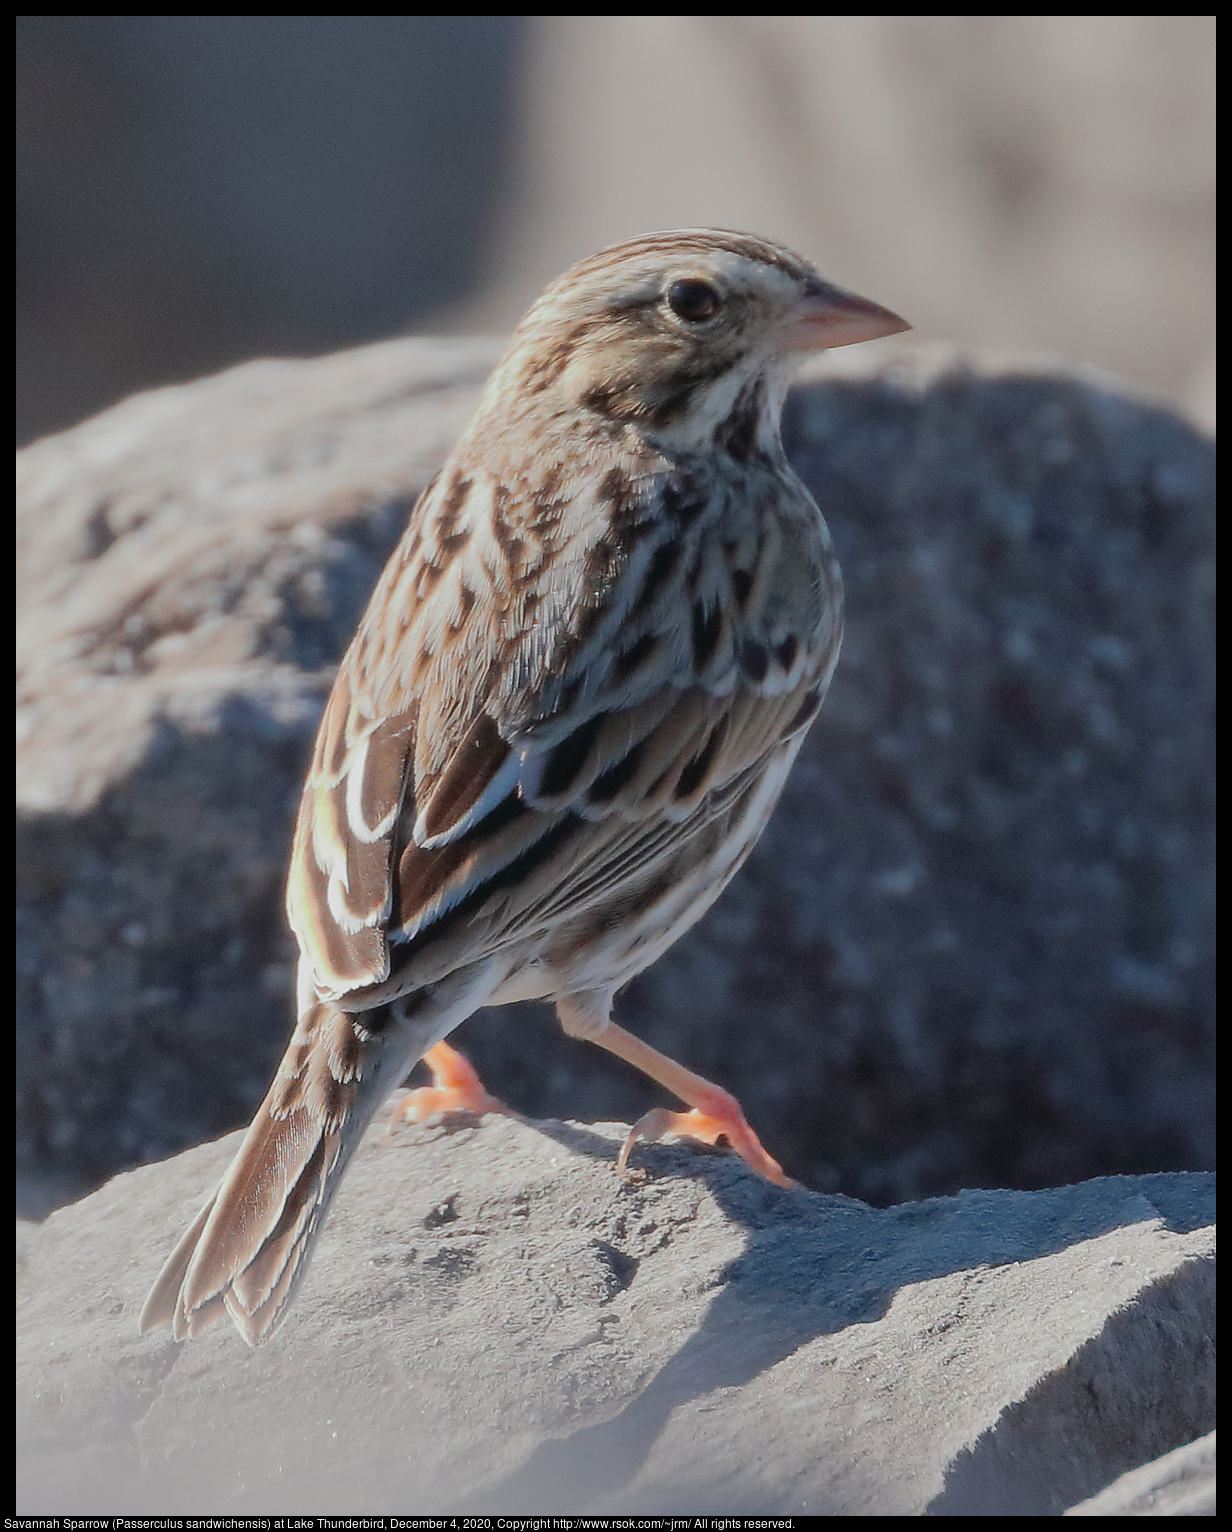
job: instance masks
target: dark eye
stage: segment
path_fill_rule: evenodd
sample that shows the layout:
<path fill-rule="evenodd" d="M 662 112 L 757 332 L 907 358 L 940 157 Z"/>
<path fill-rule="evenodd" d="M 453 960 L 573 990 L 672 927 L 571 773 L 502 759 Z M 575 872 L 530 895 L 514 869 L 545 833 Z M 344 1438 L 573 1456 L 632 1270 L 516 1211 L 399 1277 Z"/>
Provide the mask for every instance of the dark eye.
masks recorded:
<path fill-rule="evenodd" d="M 720 295 L 710 283 L 697 279 L 679 279 L 670 285 L 665 295 L 667 305 L 676 316 L 691 323 L 699 323 L 711 319 L 717 312 L 721 303 Z"/>

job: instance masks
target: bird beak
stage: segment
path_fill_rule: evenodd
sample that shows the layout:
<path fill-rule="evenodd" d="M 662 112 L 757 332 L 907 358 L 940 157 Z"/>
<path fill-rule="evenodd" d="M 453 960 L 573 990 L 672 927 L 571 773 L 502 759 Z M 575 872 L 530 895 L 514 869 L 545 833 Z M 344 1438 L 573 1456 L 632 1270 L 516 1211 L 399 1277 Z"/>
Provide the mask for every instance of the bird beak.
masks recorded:
<path fill-rule="evenodd" d="M 910 329 L 911 325 L 890 310 L 835 285 L 814 278 L 805 294 L 795 306 L 785 325 L 780 343 L 785 350 L 794 351 L 828 349 L 884 337 Z"/>

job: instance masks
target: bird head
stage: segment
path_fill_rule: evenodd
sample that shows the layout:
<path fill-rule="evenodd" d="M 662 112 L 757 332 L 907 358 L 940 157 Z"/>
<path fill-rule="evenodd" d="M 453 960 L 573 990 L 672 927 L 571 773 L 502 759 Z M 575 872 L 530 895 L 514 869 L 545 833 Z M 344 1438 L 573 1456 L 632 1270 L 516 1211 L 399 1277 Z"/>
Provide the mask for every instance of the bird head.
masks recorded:
<path fill-rule="evenodd" d="M 501 371 L 502 396 L 514 395 L 558 418 L 588 415 L 622 426 L 633 425 L 660 442 L 700 448 L 710 445 L 749 386 L 759 387 L 775 433 L 782 387 L 803 353 L 886 336 L 910 328 L 896 313 L 823 280 L 809 263 L 785 247 L 753 235 L 716 230 L 680 230 L 643 236 L 581 261 L 548 287 L 518 328 Z"/>

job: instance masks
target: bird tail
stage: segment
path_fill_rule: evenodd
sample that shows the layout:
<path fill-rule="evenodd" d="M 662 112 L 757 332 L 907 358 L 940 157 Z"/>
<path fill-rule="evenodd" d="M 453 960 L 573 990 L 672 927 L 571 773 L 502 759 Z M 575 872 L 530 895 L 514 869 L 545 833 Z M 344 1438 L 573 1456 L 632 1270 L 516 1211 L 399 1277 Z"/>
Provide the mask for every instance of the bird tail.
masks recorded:
<path fill-rule="evenodd" d="M 141 1332 L 169 1323 L 177 1340 L 196 1335 L 227 1312 L 250 1345 L 261 1345 L 276 1329 L 307 1270 L 309 1259 L 343 1170 L 388 1091 L 403 1078 L 428 1044 L 417 1028 L 412 1038 L 396 1025 L 384 1032 L 368 1030 L 369 1014 L 354 1017 L 327 1004 L 315 1004 L 304 1013 L 271 1086 L 219 1188 L 169 1256 L 142 1310 Z"/>

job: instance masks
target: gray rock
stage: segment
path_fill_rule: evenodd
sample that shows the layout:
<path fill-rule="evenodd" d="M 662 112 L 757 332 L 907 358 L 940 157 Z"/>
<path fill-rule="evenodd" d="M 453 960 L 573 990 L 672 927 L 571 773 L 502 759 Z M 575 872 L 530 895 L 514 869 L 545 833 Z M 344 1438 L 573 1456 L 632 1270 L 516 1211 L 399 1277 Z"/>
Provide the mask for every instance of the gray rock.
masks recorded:
<path fill-rule="evenodd" d="M 1216 1515 L 1216 1431 L 1211 1431 L 1208 1435 L 1176 1449 L 1153 1462 L 1128 1472 L 1098 1494 L 1066 1511 L 1067 1515 Z"/>
<path fill-rule="evenodd" d="M 1039 1187 L 1103 1174 L 1212 1167 L 1213 445 L 1176 417 L 1099 376 L 885 348 L 803 385 L 789 403 L 786 440 L 834 530 L 849 585 L 848 638 L 832 692 L 759 851 L 713 913 L 618 1002 L 621 1017 L 657 1045 L 739 1092 L 771 1151 L 807 1184 L 885 1204 L 975 1184 Z M 280 891 L 301 774 L 333 667 L 413 503 L 467 415 L 497 343 L 404 340 L 311 362 L 260 362 L 199 383 L 140 397 L 19 456 L 19 1153 L 25 1208 L 36 1214 L 108 1177 L 247 1120 L 290 1030 L 291 952 Z M 545 1007 L 480 1014 L 458 1034 L 499 1092 L 529 1114 L 633 1119 L 658 1098 L 622 1065 L 560 1035 Z"/>
<path fill-rule="evenodd" d="M 638 1182 L 622 1184 L 611 1168 L 622 1127 L 455 1117 L 442 1126 L 405 1129 L 387 1142 L 375 1127 L 358 1154 L 295 1309 L 270 1345 L 252 1353 L 225 1322 L 187 1345 L 136 1333 L 137 1314 L 159 1263 L 234 1151 L 235 1136 L 125 1175 L 26 1233 L 18 1283 L 18 1509 L 24 1513 L 243 1512 L 1054 1514 L 1213 1426 L 1213 1178 L 1188 1174 L 1111 1178 L 1045 1192 L 979 1191 L 879 1211 L 843 1197 L 769 1187 L 734 1157 L 663 1144 L 637 1150 Z"/>

